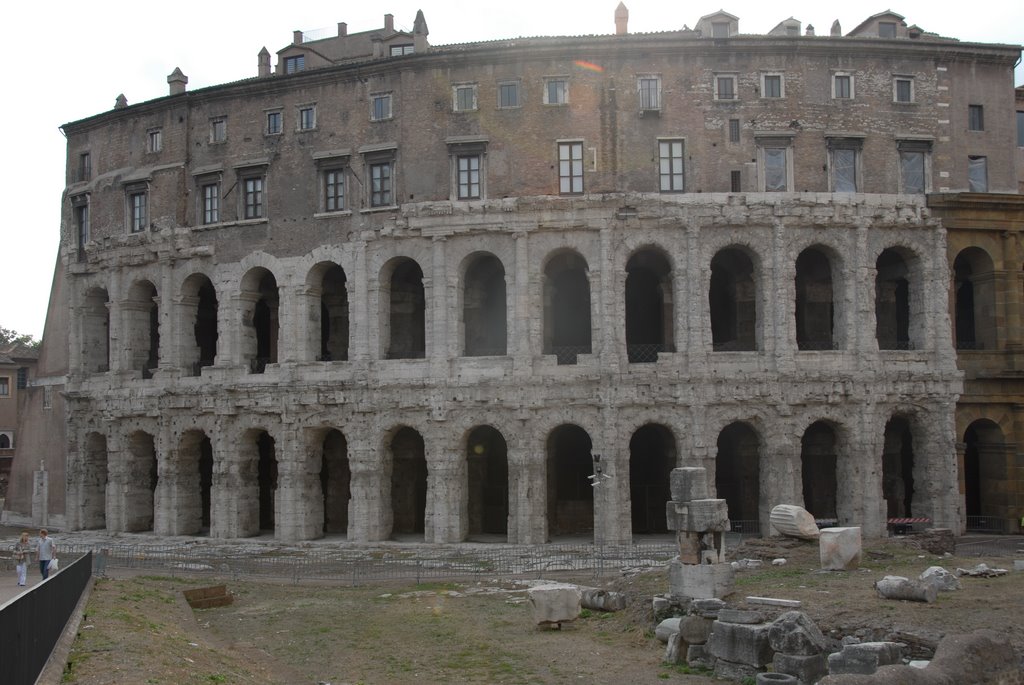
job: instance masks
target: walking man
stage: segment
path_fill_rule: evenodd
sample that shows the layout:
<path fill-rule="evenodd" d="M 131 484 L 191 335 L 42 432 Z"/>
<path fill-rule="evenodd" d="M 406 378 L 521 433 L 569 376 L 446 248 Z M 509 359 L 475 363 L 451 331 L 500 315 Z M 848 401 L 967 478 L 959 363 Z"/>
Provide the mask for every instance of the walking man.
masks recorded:
<path fill-rule="evenodd" d="M 48 531 L 45 529 L 41 529 L 37 546 L 37 558 L 39 562 L 41 576 L 44 580 L 48 578 L 50 564 L 56 553 L 56 547 L 54 541 L 48 537 Z"/>

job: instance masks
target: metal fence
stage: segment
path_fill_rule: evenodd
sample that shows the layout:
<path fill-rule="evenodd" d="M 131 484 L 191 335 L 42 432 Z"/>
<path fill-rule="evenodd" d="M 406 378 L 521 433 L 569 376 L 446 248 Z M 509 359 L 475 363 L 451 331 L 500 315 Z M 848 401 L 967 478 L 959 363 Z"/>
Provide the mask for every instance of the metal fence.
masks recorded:
<path fill-rule="evenodd" d="M 965 522 L 967 531 L 975 533 L 1006 533 L 1016 529 L 1015 521 L 1011 519 L 1005 519 L 997 517 L 987 516 L 974 516 L 968 515 Z"/>
<path fill-rule="evenodd" d="M 1016 536 L 1000 536 L 989 538 L 983 538 L 975 540 L 962 540 L 956 544 L 956 555 L 964 557 L 999 557 L 1024 556 L 1024 537 Z"/>

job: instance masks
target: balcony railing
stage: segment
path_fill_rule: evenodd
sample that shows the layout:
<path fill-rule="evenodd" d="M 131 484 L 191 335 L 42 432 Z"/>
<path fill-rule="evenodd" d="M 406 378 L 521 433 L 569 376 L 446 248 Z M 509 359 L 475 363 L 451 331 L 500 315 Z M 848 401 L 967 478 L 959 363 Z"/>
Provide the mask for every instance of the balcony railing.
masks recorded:
<path fill-rule="evenodd" d="M 659 353 L 667 353 L 674 352 L 674 346 L 665 344 L 627 344 L 627 355 L 629 363 L 653 363 L 657 362 Z"/>
<path fill-rule="evenodd" d="M 591 354 L 591 346 L 554 346 L 545 354 L 552 354 L 556 356 L 558 365 L 573 365 L 577 364 L 579 354 Z"/>

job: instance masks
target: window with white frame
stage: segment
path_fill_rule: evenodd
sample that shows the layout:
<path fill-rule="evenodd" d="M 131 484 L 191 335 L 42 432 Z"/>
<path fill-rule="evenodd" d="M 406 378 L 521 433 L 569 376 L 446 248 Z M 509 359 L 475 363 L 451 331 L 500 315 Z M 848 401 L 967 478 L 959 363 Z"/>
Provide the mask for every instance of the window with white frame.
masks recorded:
<path fill-rule="evenodd" d="M 391 119 L 393 115 L 392 102 L 392 93 L 376 93 L 370 95 L 370 102 L 371 108 L 370 117 L 372 121 L 382 121 Z"/>
<path fill-rule="evenodd" d="M 659 188 L 661 192 L 683 192 L 685 188 L 684 173 L 684 139 L 660 139 L 659 144 Z"/>
<path fill-rule="evenodd" d="M 792 169 L 792 138 L 782 136 L 757 137 L 757 156 L 760 180 L 760 190 L 767 192 L 788 192 L 793 188 Z"/>
<path fill-rule="evenodd" d="M 277 135 L 281 134 L 283 125 L 283 115 L 281 110 L 272 110 L 266 112 L 266 127 L 265 131 L 266 135 Z"/>
<path fill-rule="evenodd" d="M 544 88 L 544 96 L 543 100 L 544 104 L 553 105 L 563 105 L 568 104 L 568 99 L 569 95 L 568 88 L 568 79 L 563 77 L 553 77 L 545 79 Z"/>
<path fill-rule="evenodd" d="M 143 184 L 139 184 L 126 187 L 127 208 L 128 228 L 131 233 L 139 233 L 145 231 L 148 226 L 148 188 Z"/>
<path fill-rule="evenodd" d="M 899 103 L 913 103 L 915 94 L 914 91 L 914 81 L 913 77 L 907 76 L 897 76 L 893 78 L 893 101 Z"/>
<path fill-rule="evenodd" d="M 832 98 L 844 100 L 847 99 L 853 99 L 854 95 L 854 82 L 852 74 L 842 73 L 834 73 L 832 79 Z"/>
<path fill-rule="evenodd" d="M 559 194 L 582 194 L 584 189 L 583 180 L 583 141 L 567 141 L 558 143 L 559 175 Z"/>
<path fill-rule="evenodd" d="M 400 56 L 414 54 L 414 44 L 403 44 L 399 45 L 393 45 L 389 46 L 389 56 Z"/>
<path fill-rule="evenodd" d="M 714 94 L 715 100 L 724 101 L 733 101 L 738 99 L 737 88 L 737 76 L 734 74 L 715 74 L 714 79 Z"/>
<path fill-rule="evenodd" d="M 904 194 L 925 194 L 928 190 L 928 177 L 931 142 L 920 140 L 899 140 L 897 144 L 900 169 L 900 180 L 899 193 Z"/>
<path fill-rule="evenodd" d="M 968 188 L 969 192 L 985 193 L 988 192 L 987 163 L 987 157 L 983 156 L 972 155 L 968 157 Z"/>
<path fill-rule="evenodd" d="M 477 84 L 456 84 L 452 86 L 453 98 L 453 111 L 459 112 L 474 111 L 477 109 Z"/>
<path fill-rule="evenodd" d="M 158 128 L 150 129 L 147 133 L 147 151 L 151 153 L 156 153 L 162 151 L 162 129 Z"/>
<path fill-rule="evenodd" d="M 761 98 L 774 98 L 776 99 L 784 97 L 784 78 L 782 74 L 776 73 L 765 73 L 760 76 L 762 81 L 761 88 Z"/>
<path fill-rule="evenodd" d="M 520 107 L 520 81 L 503 81 L 498 83 L 497 91 L 498 97 L 498 108 L 505 109 L 516 108 Z"/>
<path fill-rule="evenodd" d="M 972 105 L 968 105 L 968 129 L 971 131 L 984 131 L 984 113 L 983 106 L 971 104 Z"/>
<path fill-rule="evenodd" d="M 861 138 L 829 138 L 827 142 L 829 163 L 829 181 L 831 192 L 840 193 L 853 193 L 860 192 L 860 154 L 863 142 Z"/>
<path fill-rule="evenodd" d="M 638 88 L 640 109 L 647 111 L 661 109 L 661 81 L 660 77 L 651 75 L 638 76 L 637 84 Z"/>
<path fill-rule="evenodd" d="M 10 376 L 0 376 L 0 397 L 9 397 L 11 385 L 10 384 Z"/>
<path fill-rule="evenodd" d="M 220 184 L 219 180 L 213 179 L 206 179 L 200 184 L 201 196 L 200 219 L 202 224 L 207 225 L 221 222 L 220 211 L 220 201 L 221 197 Z"/>
<path fill-rule="evenodd" d="M 457 175 L 457 198 L 461 200 L 481 199 L 481 180 L 482 154 L 461 154 L 456 157 Z"/>
<path fill-rule="evenodd" d="M 322 173 L 323 185 L 323 211 L 328 212 L 338 212 L 346 210 L 346 166 L 336 163 L 323 169 Z"/>
<path fill-rule="evenodd" d="M 303 105 L 298 108 L 298 116 L 297 125 L 299 131 L 309 131 L 316 128 L 316 107 L 312 104 Z"/>
<path fill-rule="evenodd" d="M 266 217 L 265 192 L 265 173 L 262 168 L 257 170 L 247 169 L 239 172 L 239 185 L 242 191 L 240 195 L 241 213 L 242 218 L 247 220 L 260 219 Z"/>
<path fill-rule="evenodd" d="M 370 191 L 370 207 L 384 207 L 393 205 L 393 163 L 388 161 L 369 163 Z"/>
<path fill-rule="evenodd" d="M 226 117 L 215 117 L 210 120 L 210 143 L 222 143 L 226 141 L 227 135 L 227 122 Z"/>

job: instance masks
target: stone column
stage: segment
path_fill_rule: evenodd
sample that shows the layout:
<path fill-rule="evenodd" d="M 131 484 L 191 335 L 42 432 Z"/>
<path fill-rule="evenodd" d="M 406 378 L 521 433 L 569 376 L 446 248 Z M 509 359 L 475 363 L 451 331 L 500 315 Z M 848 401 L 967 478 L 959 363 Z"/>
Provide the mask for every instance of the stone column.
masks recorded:
<path fill-rule="evenodd" d="M 888 418 L 875 404 L 865 403 L 853 417 L 848 429 L 850 438 L 845 453 L 837 459 L 837 482 L 841 490 L 837 493 L 837 515 L 842 525 L 861 525 L 864 537 L 881 537 L 887 534 L 886 503 L 883 494 L 883 468 L 882 459 L 885 425 Z"/>
<path fill-rule="evenodd" d="M 955 413 L 955 401 L 936 401 L 916 418 L 919 429 L 914 431 L 915 447 L 915 461 L 921 459 L 921 468 L 915 462 L 914 475 L 914 500 L 912 504 L 915 516 L 923 515 L 931 518 L 933 527 L 941 527 L 959 531 L 962 525 L 959 506 L 960 498 L 957 476 Z"/>
<path fill-rule="evenodd" d="M 353 278 L 346 279 L 346 286 L 350 303 L 349 316 L 350 345 L 349 356 L 350 361 L 365 361 L 378 355 L 371 350 L 379 349 L 371 344 L 371 340 L 378 339 L 370 333 L 379 328 L 379 321 L 375 316 L 371 316 L 368 299 L 371 287 L 371 281 L 367 273 L 366 260 L 366 242 L 359 241 L 354 244 L 355 251 L 353 263 Z M 372 282 L 378 282 L 375 275 Z"/>
<path fill-rule="evenodd" d="M 120 352 L 126 345 L 122 315 L 122 309 L 120 305 L 122 297 L 121 286 L 121 273 L 119 269 L 111 269 L 107 305 L 109 313 L 108 322 L 109 354 L 110 372 L 124 371 L 123 356 Z"/>
<path fill-rule="evenodd" d="M 877 334 L 877 322 L 875 312 L 875 280 L 877 276 L 875 261 L 877 256 L 868 253 L 868 221 L 859 221 L 856 226 L 855 249 L 848 270 L 851 292 L 852 306 L 848 312 L 850 322 L 849 326 L 852 336 L 847 338 L 850 351 L 853 352 L 858 369 L 874 366 L 877 362 L 878 349 Z"/>
<path fill-rule="evenodd" d="M 759 509 L 758 514 L 760 529 L 763 535 L 767 535 L 770 530 L 770 512 L 776 505 L 785 504 L 803 506 L 799 439 L 795 441 L 789 430 L 789 424 L 782 421 L 782 417 L 775 417 L 769 420 L 776 424 L 774 428 L 765 432 L 759 456 Z"/>
<path fill-rule="evenodd" d="M 530 293 L 528 233 L 519 230 L 515 235 L 515 253 L 514 276 L 511 290 L 512 296 L 512 343 L 509 350 L 514 359 L 514 376 L 518 378 L 529 376 L 532 372 L 531 353 L 533 328 L 530 317 Z"/>
<path fill-rule="evenodd" d="M 161 265 L 160 284 L 158 295 L 158 325 L 159 343 L 157 354 L 159 370 L 163 371 L 180 367 L 176 346 L 178 335 L 178 328 L 175 323 L 173 274 L 173 268 L 169 261 L 163 261 Z"/>
<path fill-rule="evenodd" d="M 351 479 L 350 483 L 349 520 L 348 540 L 352 542 L 368 542 L 386 540 L 391 536 L 393 517 L 390 500 L 391 463 L 385 464 L 381 454 L 366 442 L 351 440 L 348 444 L 348 451 Z"/>
<path fill-rule="evenodd" d="M 761 348 L 780 373 L 793 373 L 795 369 L 796 329 L 794 310 L 795 296 L 795 261 L 790 261 L 785 224 L 780 220 L 775 220 L 773 225 L 770 263 L 763 263 L 758 295 L 758 304 L 764 307 Z"/>
<path fill-rule="evenodd" d="M 532 439 L 524 445 L 522 440 L 508 441 L 509 492 L 510 502 L 510 520 L 508 532 L 508 543 L 513 544 L 542 544 L 547 542 L 548 534 L 545 454 L 542 445 L 535 445 Z"/>
<path fill-rule="evenodd" d="M 277 487 L 275 494 L 275 539 L 285 541 L 307 540 L 323 537 L 323 500 L 319 482 L 319 464 L 302 439 L 301 430 L 290 426 L 282 426 L 275 436 L 275 448 L 278 472 Z"/>
<path fill-rule="evenodd" d="M 630 510 L 631 498 L 629 475 L 629 436 L 620 436 L 617 412 L 609 407 L 602 412 L 603 429 L 601 436 L 601 444 L 594 447 L 593 453 L 602 455 L 599 463 L 595 463 L 595 469 L 600 466 L 602 474 L 609 477 L 600 479 L 600 483 L 594 489 L 595 525 L 595 544 L 628 544 L 632 539 L 632 531 Z"/>
<path fill-rule="evenodd" d="M 199 300 L 198 296 L 188 296 L 182 295 L 173 299 L 171 304 L 173 320 L 177 323 L 171 328 L 171 338 L 167 347 L 168 365 L 180 369 L 183 375 L 190 376 L 194 375 L 194 365 L 199 362 L 199 349 L 195 341 L 194 317 L 198 308 Z M 165 359 L 162 354 L 161 363 Z"/>
<path fill-rule="evenodd" d="M 602 368 L 608 373 L 617 374 L 622 364 L 619 354 L 620 348 L 616 344 L 616 332 L 624 329 L 624 307 L 620 310 L 619 303 L 623 288 L 617 288 L 617 276 L 622 270 L 612 268 L 614 258 L 613 229 L 606 221 L 600 230 L 600 262 L 596 265 L 591 265 L 590 273 L 598 272 L 597 288 L 591 278 L 592 298 L 591 310 L 594 321 L 592 343 L 592 352 L 598 352 Z"/>
<path fill-rule="evenodd" d="M 33 472 L 32 509 L 32 517 L 33 525 L 39 527 L 44 527 L 48 525 L 49 515 L 49 475 L 45 468 L 45 461 L 40 459 L 39 470 Z"/>
<path fill-rule="evenodd" d="M 302 283 L 289 289 L 290 295 L 289 305 L 294 311 L 292 322 L 294 330 L 291 334 L 292 340 L 290 344 L 286 338 L 284 344 L 293 346 L 289 354 L 289 360 L 297 362 L 312 362 L 317 360 L 320 355 L 320 330 L 316 323 L 321 321 L 321 313 L 320 308 L 322 291 L 319 286 L 312 286 Z"/>
<path fill-rule="evenodd" d="M 199 525 L 191 525 L 199 508 L 191 500 L 199 495 L 198 468 L 192 482 L 188 482 L 190 474 L 183 471 L 179 444 L 171 446 L 169 426 L 165 420 L 160 427 L 158 436 L 154 436 L 154 445 L 157 462 L 158 477 L 156 490 L 153 494 L 153 532 L 158 535 L 177 535 L 192 534 L 198 531 Z"/>
<path fill-rule="evenodd" d="M 445 432 L 446 424 L 440 424 L 425 445 L 428 471 L 426 519 L 424 541 L 438 544 L 464 541 L 468 532 L 467 467 L 466 460 Z"/>
<path fill-rule="evenodd" d="M 676 309 L 679 322 L 676 329 L 676 341 L 686 341 L 686 362 L 694 374 L 706 369 L 708 353 L 712 350 L 712 339 L 710 327 L 710 313 L 707 292 L 709 285 L 707 278 L 708 274 L 703 265 L 700 243 L 700 226 L 695 222 L 691 222 L 686 227 L 685 251 L 686 281 L 682 287 L 684 296 L 679 298 L 679 303 Z"/>
<path fill-rule="evenodd" d="M 932 349 L 949 361 L 944 366 L 951 369 L 955 368 L 955 352 L 949 305 L 949 288 L 931 287 L 930 284 L 951 284 L 951 277 L 947 254 L 946 230 L 935 225 L 929 235 L 931 239 L 931 249 L 927 259 L 922 260 L 926 264 L 920 285 L 925 299 L 924 346 Z"/>
<path fill-rule="evenodd" d="M 251 453 L 256 448 L 246 449 L 239 442 L 243 436 L 234 434 L 236 428 L 232 425 L 212 438 L 215 457 L 213 468 L 211 494 L 211 537 L 224 538 L 245 537 L 259 534 L 259 523 L 258 460 Z"/>
<path fill-rule="evenodd" d="M 432 239 L 432 276 L 428 279 L 424 278 L 426 309 L 427 342 L 426 357 L 430 359 L 431 375 L 434 379 L 444 378 L 449 375 L 449 363 L 455 352 L 450 348 L 448 318 L 449 309 L 458 299 L 455 295 L 457 275 L 453 275 L 450 283 L 446 260 L 445 248 L 446 238 L 438 236 Z M 428 291 L 427 287 L 428 283 L 432 286 Z"/>
<path fill-rule="evenodd" d="M 108 476 L 105 497 L 105 511 L 106 526 L 107 532 L 126 532 L 126 493 L 128 485 L 126 438 L 121 433 L 120 425 L 111 424 L 111 429 L 107 436 L 107 462 Z"/>

